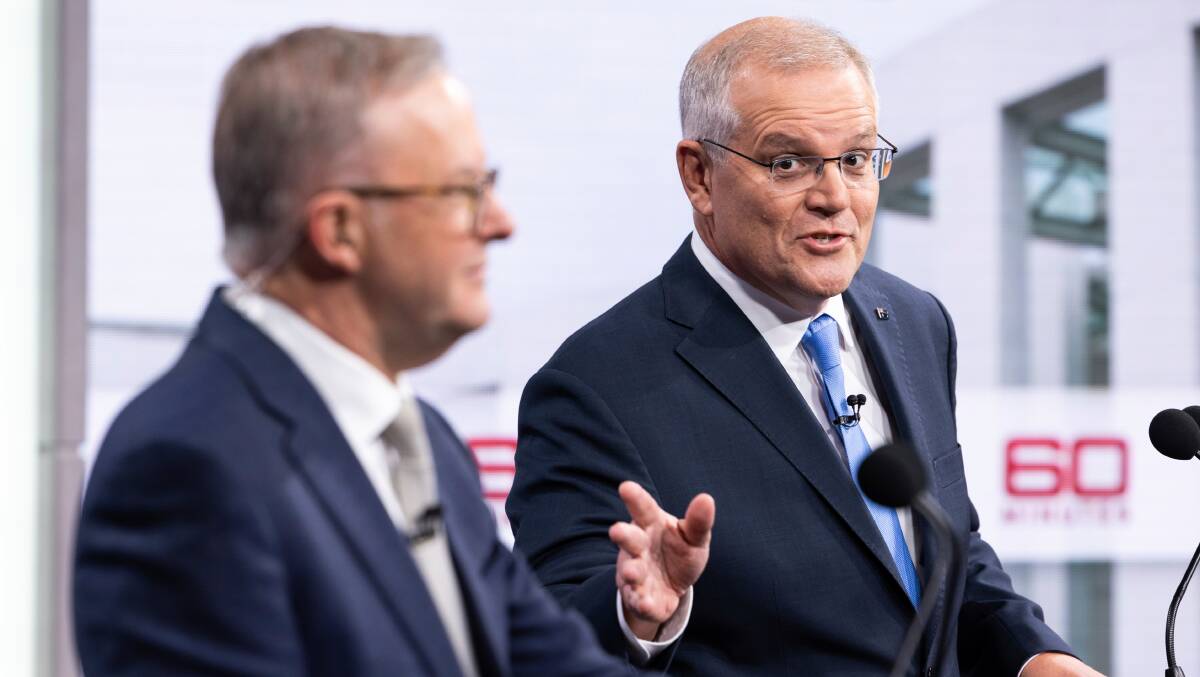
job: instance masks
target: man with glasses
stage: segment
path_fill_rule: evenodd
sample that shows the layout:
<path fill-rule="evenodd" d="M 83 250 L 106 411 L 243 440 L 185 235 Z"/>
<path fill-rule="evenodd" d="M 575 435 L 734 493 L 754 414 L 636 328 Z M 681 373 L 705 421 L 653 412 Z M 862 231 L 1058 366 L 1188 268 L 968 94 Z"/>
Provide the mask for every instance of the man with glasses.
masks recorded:
<path fill-rule="evenodd" d="M 1094 675 L 1043 622 L 1039 607 L 1015 593 L 991 548 L 982 540 L 966 488 L 955 426 L 955 337 L 949 317 L 937 299 L 864 262 L 880 189 L 898 149 L 879 134 L 873 77 L 865 58 L 836 32 L 803 21 L 764 17 L 733 26 L 693 53 L 679 86 L 683 135 L 675 154 L 695 229 L 656 278 L 571 337 L 527 385 L 521 405 L 516 478 L 507 506 L 517 542 L 546 586 L 591 619 L 603 642 L 617 648 L 621 640 L 611 619 L 611 594 L 626 584 L 605 527 L 624 512 L 607 488 L 634 479 L 668 509 L 681 509 L 696 491 L 709 491 L 721 507 L 708 570 L 694 589 L 689 629 L 673 660 L 681 675 L 883 675 L 896 656 L 933 562 L 933 534 L 909 513 L 865 501 L 853 473 L 872 449 L 897 438 L 918 446 L 933 473 L 932 490 L 969 546 L 965 576 L 949 582 L 941 602 L 957 610 L 947 628 L 934 623 L 908 675 Z M 931 650 L 944 635 L 956 649 L 938 661 Z M 654 626 L 661 618 L 642 614 L 637 623 Z"/>
<path fill-rule="evenodd" d="M 213 142 L 213 172 L 225 224 L 227 259 L 240 282 L 217 291 L 179 362 L 122 411 L 106 437 L 86 491 L 78 534 L 74 586 L 75 638 L 87 675 L 526 675 L 618 675 L 633 669 L 601 651 L 586 623 L 545 594 L 523 560 L 500 543 L 470 454 L 440 415 L 413 395 L 404 373 L 434 360 L 489 317 L 484 288 L 487 244 L 509 237 L 514 227 L 492 193 L 497 171 L 489 169 L 465 88 L 445 72 L 434 39 L 318 28 L 299 30 L 247 51 L 225 77 Z M 634 570 L 627 591 L 645 611 L 679 618 L 670 638 L 627 632 L 624 640 L 633 659 L 672 642 L 686 618 L 674 612 L 705 564 L 714 508 L 710 497 L 699 497 L 681 520 L 663 512 L 644 491 L 630 483 L 621 489 L 639 523 L 614 526 L 623 565 Z M 667 568 L 680 589 L 661 585 Z M 614 590 L 609 610 L 620 624 Z"/>

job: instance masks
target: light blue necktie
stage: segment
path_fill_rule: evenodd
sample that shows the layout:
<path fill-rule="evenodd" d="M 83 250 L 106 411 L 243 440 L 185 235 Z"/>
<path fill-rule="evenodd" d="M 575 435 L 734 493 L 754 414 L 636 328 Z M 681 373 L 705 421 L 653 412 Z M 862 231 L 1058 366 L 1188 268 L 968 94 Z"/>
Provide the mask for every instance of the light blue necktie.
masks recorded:
<path fill-rule="evenodd" d="M 801 341 L 801 345 L 817 366 L 824 386 L 824 402 L 826 414 L 830 420 L 854 414 L 846 401 L 843 370 L 841 369 L 839 332 L 837 322 L 828 315 L 823 314 L 812 321 Z M 895 509 L 875 503 L 863 495 L 863 499 L 890 552 L 897 569 L 903 588 L 915 607 L 919 603 L 920 585 Z M 859 424 L 841 425 L 833 423 L 843 443 L 855 485 L 862 492 L 857 476 L 859 466 L 872 450 Z"/>

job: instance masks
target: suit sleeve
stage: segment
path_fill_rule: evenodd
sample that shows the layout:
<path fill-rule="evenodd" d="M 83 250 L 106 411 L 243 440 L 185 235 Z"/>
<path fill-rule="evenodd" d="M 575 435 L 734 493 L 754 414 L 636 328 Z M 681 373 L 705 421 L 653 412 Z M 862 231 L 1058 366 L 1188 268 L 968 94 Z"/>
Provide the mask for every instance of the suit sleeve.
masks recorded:
<path fill-rule="evenodd" d="M 999 677 L 1016 677 L 1024 664 L 1035 654 L 1049 651 L 1074 654 L 1068 644 L 1045 624 L 1042 610 L 1036 603 L 1016 593 L 995 552 L 979 533 L 980 521 L 974 506 L 970 505 L 965 582 L 959 617 L 958 650 L 960 663 L 966 674 L 995 675 Z M 935 298 L 944 320 L 947 334 L 947 380 L 950 402 L 955 406 L 956 355 L 957 341 L 953 323 L 944 306 Z"/>
<path fill-rule="evenodd" d="M 632 667 L 602 651 L 586 621 L 574 610 L 565 610 L 543 588 L 520 554 L 511 552 L 497 540 L 496 546 L 498 555 L 503 557 L 508 570 L 509 614 L 511 665 L 514 677 L 544 677 L 551 674 L 566 677 L 594 677 L 638 674 Z"/>
<path fill-rule="evenodd" d="M 76 546 L 74 581 L 74 607 L 76 639 L 84 673 L 91 675 L 304 675 L 302 655 L 288 602 L 286 576 L 266 522 L 228 471 L 220 467 L 211 454 L 169 443 L 153 443 L 101 457 L 90 481 L 82 512 Z"/>
<path fill-rule="evenodd" d="M 615 522 L 630 519 L 616 489 L 623 480 L 636 481 L 660 501 L 646 468 L 622 427 L 600 396 L 575 376 L 555 369 L 543 368 L 527 384 L 520 407 L 516 473 L 506 508 L 514 532 L 516 549 L 525 555 L 547 589 L 564 605 L 579 610 L 591 624 L 606 652 L 629 658 L 628 647 L 614 610 L 617 548 L 608 538 L 608 528 Z M 648 667 L 656 668 L 669 663 L 673 648 L 652 659 Z"/>
<path fill-rule="evenodd" d="M 473 456 L 441 414 L 431 407 L 435 422 L 447 439 L 454 440 L 460 451 L 456 474 L 469 475 L 470 491 L 473 495 L 471 538 L 481 543 L 488 539 L 489 544 L 484 550 L 483 572 L 488 590 L 502 596 L 506 617 L 508 657 L 497 657 L 509 666 L 513 677 L 545 677 L 552 675 L 566 677 L 611 677 L 636 675 L 634 669 L 601 650 L 590 627 L 577 612 L 565 609 L 545 591 L 521 554 L 512 552 L 499 540 L 493 515 L 480 498 L 480 487 Z"/>

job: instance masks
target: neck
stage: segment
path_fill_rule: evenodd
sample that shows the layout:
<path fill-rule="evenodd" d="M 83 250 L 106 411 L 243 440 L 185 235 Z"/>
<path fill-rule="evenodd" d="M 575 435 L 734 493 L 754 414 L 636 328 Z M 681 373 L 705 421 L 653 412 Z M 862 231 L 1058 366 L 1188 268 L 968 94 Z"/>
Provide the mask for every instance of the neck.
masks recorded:
<path fill-rule="evenodd" d="M 314 281 L 289 271 L 282 271 L 263 284 L 261 292 L 287 306 L 316 328 L 370 364 L 390 380 L 395 380 L 400 373 L 432 361 L 440 352 L 427 359 L 413 351 L 390 349 L 387 333 L 368 308 L 350 280 L 328 281 Z"/>
<path fill-rule="evenodd" d="M 817 298 L 803 295 L 787 294 L 773 288 L 756 277 L 742 270 L 733 259 L 725 254 L 715 243 L 715 239 L 711 235 L 709 224 L 698 220 L 695 225 L 696 233 L 716 259 L 730 272 L 740 280 L 762 293 L 796 312 L 802 317 L 814 317 L 823 311 L 829 300 L 828 298 Z"/>

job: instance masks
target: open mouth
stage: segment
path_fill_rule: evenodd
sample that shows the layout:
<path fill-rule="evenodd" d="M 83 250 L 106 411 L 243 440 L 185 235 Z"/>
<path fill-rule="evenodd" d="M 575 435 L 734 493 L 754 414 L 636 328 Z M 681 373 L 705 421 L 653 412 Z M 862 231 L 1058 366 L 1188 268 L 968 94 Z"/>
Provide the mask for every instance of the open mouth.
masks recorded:
<path fill-rule="evenodd" d="M 804 239 L 823 245 L 832 244 L 836 244 L 851 238 L 847 235 L 839 233 L 818 233 L 804 236 Z"/>
<path fill-rule="evenodd" d="M 810 254 L 819 256 L 834 255 L 842 251 L 853 238 L 849 235 L 838 233 L 816 233 L 803 236 L 798 240 L 801 244 Z"/>

